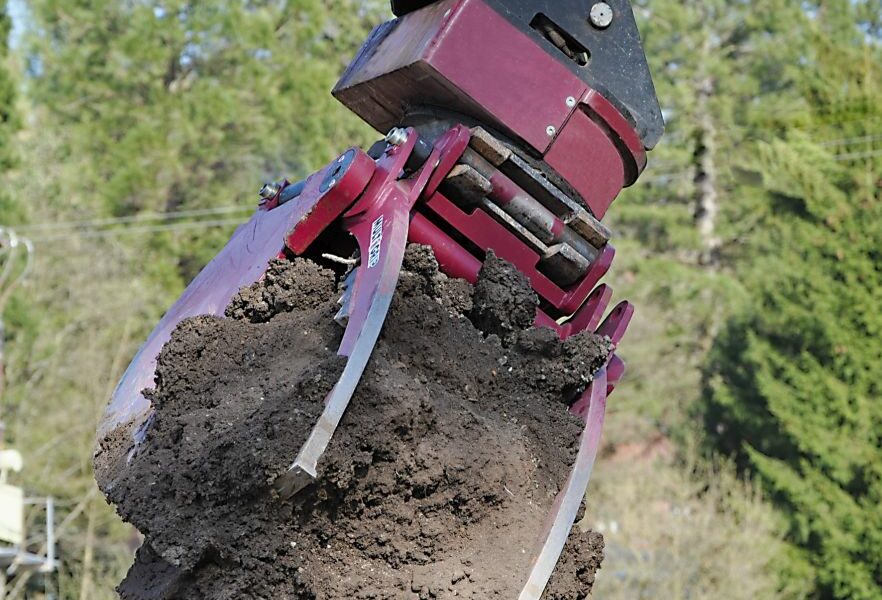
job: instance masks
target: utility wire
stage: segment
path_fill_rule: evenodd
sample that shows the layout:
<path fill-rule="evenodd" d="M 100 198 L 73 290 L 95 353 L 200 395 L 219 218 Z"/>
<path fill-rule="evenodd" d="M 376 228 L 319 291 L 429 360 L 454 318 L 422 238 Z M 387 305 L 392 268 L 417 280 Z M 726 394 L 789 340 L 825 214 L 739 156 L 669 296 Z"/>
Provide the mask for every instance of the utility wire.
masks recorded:
<path fill-rule="evenodd" d="M 15 230 L 19 232 L 26 232 L 76 228 L 98 227 L 111 225 L 126 224 L 158 220 L 169 220 L 243 212 L 250 210 L 254 210 L 254 206 L 238 205 L 229 205 L 220 207 L 156 213 L 144 213 L 126 217 L 108 218 L 74 221 L 58 221 L 16 226 Z"/>
<path fill-rule="evenodd" d="M 882 156 L 882 149 L 869 151 L 841 154 L 834 156 L 834 159 L 838 161 L 859 160 L 859 159 L 877 157 Z"/>
<path fill-rule="evenodd" d="M 849 145 L 861 143 L 866 143 L 878 141 L 882 141 L 882 133 L 877 134 L 871 134 L 860 137 L 848 138 L 821 142 L 820 145 L 825 147 L 834 146 Z"/>
<path fill-rule="evenodd" d="M 217 228 L 243 224 L 242 219 L 221 219 L 217 220 L 204 220 L 181 223 L 124 228 L 120 227 L 103 230 L 83 230 L 72 232 L 47 235 L 33 239 L 34 244 L 40 244 L 65 240 L 109 238 L 125 236 L 178 231 Z"/>

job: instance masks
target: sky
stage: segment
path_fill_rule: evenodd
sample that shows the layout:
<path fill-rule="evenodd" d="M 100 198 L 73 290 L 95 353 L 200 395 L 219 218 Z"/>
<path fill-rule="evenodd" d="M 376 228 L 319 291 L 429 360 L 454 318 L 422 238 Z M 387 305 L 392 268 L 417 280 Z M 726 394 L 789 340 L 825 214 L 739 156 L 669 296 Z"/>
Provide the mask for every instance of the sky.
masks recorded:
<path fill-rule="evenodd" d="M 7 10 L 13 22 L 13 27 L 10 38 L 10 45 L 14 47 L 20 43 L 24 28 L 24 24 L 27 13 L 27 8 L 25 0 L 7 0 Z"/>

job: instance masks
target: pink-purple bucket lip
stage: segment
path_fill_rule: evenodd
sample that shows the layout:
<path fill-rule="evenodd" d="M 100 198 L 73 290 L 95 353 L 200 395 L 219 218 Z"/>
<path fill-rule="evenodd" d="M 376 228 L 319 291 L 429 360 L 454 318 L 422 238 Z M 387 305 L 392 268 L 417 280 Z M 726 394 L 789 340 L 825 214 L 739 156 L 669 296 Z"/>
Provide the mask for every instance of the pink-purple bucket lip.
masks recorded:
<path fill-rule="evenodd" d="M 285 237 L 321 196 L 317 186 L 320 178 L 314 177 L 308 184 L 301 197 L 304 201 L 287 203 L 270 210 L 257 210 L 250 220 L 240 225 L 223 249 L 199 274 L 190 284 L 180 298 L 165 314 L 133 359 L 114 391 L 98 431 L 98 439 L 104 439 L 123 426 L 137 432 L 141 429 L 151 413 L 150 402 L 144 397 L 143 390 L 153 387 L 158 354 L 178 324 L 185 319 L 200 315 L 222 316 L 230 301 L 241 288 L 252 284 L 262 277 L 270 260 L 278 256 L 283 249 Z"/>

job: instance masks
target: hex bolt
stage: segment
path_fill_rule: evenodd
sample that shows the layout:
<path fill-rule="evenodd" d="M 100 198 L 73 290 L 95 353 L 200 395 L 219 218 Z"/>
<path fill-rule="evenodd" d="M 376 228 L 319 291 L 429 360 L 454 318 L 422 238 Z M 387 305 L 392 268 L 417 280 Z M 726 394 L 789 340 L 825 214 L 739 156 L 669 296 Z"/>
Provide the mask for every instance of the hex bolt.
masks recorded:
<path fill-rule="evenodd" d="M 259 197 L 265 200 L 269 200 L 273 198 L 281 191 L 281 187 L 278 183 L 274 182 L 268 182 L 263 185 L 259 191 Z"/>
<path fill-rule="evenodd" d="M 555 126 L 551 125 L 547 127 L 546 132 L 549 135 L 547 136 L 554 137 L 557 131 Z"/>
<path fill-rule="evenodd" d="M 395 146 L 400 146 L 406 143 L 408 139 L 407 129 L 396 127 L 389 131 L 384 140 L 389 144 Z"/>
<path fill-rule="evenodd" d="M 614 16 L 614 12 L 611 6 L 605 2 L 597 2 L 592 7 L 590 11 L 590 21 L 595 28 L 602 29 L 606 29 L 612 24 Z"/>

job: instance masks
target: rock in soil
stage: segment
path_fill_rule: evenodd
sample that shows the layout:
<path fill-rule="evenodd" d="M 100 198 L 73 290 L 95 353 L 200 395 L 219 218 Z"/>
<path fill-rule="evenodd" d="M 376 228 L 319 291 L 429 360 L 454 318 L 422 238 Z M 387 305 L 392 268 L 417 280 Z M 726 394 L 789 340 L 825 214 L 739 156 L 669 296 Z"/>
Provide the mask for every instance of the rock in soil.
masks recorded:
<path fill-rule="evenodd" d="M 272 263 L 264 280 L 239 294 L 228 311 L 229 318 L 200 317 L 182 322 L 159 357 L 155 389 L 149 393 L 155 412 L 127 468 L 102 481 L 103 489 L 122 517 L 139 529 L 146 539 L 118 592 L 124 600 L 205 599 L 417 600 L 459 598 L 512 600 L 517 598 L 545 517 L 573 462 L 581 424 L 566 409 L 608 354 L 608 343 L 588 334 L 561 343 L 552 332 L 528 329 L 536 298 L 512 267 L 492 257 L 476 289 L 440 274 L 430 250 L 411 246 L 385 330 L 347 413 L 321 463 L 318 482 L 287 503 L 275 496 L 271 483 L 295 458 L 345 362 L 335 354 L 343 332 L 334 322 L 336 291 L 335 274 L 305 260 Z M 545 599 L 575 600 L 589 595 L 604 552 L 600 534 L 574 532 Z"/>

